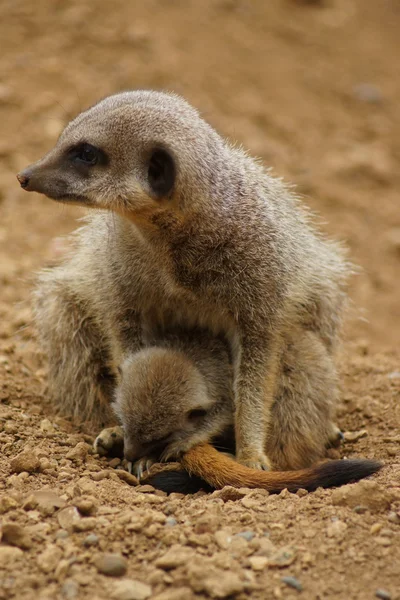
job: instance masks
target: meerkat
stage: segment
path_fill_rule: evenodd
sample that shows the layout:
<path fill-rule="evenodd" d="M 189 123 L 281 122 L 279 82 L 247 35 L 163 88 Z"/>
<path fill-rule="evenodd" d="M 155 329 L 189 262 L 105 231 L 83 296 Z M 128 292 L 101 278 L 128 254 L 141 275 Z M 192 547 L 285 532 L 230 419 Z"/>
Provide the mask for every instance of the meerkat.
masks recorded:
<path fill-rule="evenodd" d="M 23 189 L 38 192 L 58 201 L 76 203 L 95 210 L 79 233 L 75 249 L 64 265 L 42 276 L 37 303 L 37 318 L 50 363 L 50 389 L 63 412 L 102 422 L 110 416 L 110 388 L 117 369 L 126 356 L 142 348 L 153 326 L 203 327 L 227 339 L 232 355 L 237 459 L 243 464 L 256 469 L 268 469 L 271 461 L 265 452 L 272 411 L 290 340 L 294 353 L 302 356 L 301 365 L 311 359 L 307 372 L 318 371 L 320 363 L 329 365 L 327 382 L 318 382 L 328 404 L 336 402 L 337 388 L 330 383 L 335 372 L 334 355 L 345 297 L 345 286 L 349 268 L 340 247 L 317 232 L 308 215 L 290 189 L 241 149 L 225 141 L 186 101 L 172 93 L 137 91 L 112 95 L 81 114 L 64 129 L 55 147 L 43 158 L 17 175 Z M 302 408 L 309 394 L 301 368 L 292 363 L 287 376 Z M 300 417 L 301 408 L 295 414 L 285 415 L 284 424 Z"/>
<path fill-rule="evenodd" d="M 329 439 L 327 407 L 311 398 L 309 406 L 304 406 L 304 414 L 310 412 L 310 419 L 302 417 L 301 424 L 289 424 L 293 431 L 291 436 L 281 419 L 293 411 L 297 414 L 297 403 L 287 380 L 281 380 L 273 410 L 265 451 L 277 472 L 268 473 L 249 469 L 223 455 L 209 444 L 234 452 L 234 418 L 233 375 L 226 344 L 204 332 L 194 334 L 185 332 L 159 340 L 158 346 L 151 346 L 126 358 L 120 369 L 120 381 L 117 387 L 113 407 L 121 426 L 106 429 L 96 438 L 94 446 L 99 455 L 109 454 L 117 448 L 133 464 L 131 470 L 138 478 L 166 491 L 193 492 L 201 488 L 209 490 L 229 485 L 237 487 L 261 487 L 273 493 L 287 488 L 293 491 L 301 487 L 311 490 L 319 486 L 326 487 L 338 485 L 373 474 L 381 466 L 373 461 L 332 461 L 324 465 L 314 465 L 315 461 L 322 458 L 327 449 L 320 447 L 321 441 Z M 178 459 L 184 470 L 169 469 L 153 474 L 153 463 Z M 296 428 L 302 451 L 286 448 L 286 438 L 292 438 Z M 308 379 L 314 383 L 315 394 L 319 389 L 313 372 Z M 290 462 L 302 456 L 302 464 Z M 296 360 L 288 351 L 285 355 L 289 360 Z M 308 361 L 303 365 L 307 369 L 312 362 Z"/>

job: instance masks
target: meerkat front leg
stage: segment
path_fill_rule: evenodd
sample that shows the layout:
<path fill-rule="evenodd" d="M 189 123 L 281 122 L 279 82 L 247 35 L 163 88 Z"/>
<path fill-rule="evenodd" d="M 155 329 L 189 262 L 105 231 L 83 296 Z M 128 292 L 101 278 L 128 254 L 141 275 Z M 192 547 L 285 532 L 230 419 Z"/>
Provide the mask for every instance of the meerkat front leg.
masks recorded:
<path fill-rule="evenodd" d="M 235 403 L 236 407 L 235 418 L 236 457 L 239 462 L 251 468 L 268 470 L 271 466 L 270 462 L 265 452 L 267 433 L 271 417 L 271 411 L 274 400 L 282 346 L 280 338 L 276 336 L 268 345 L 253 343 L 246 341 L 240 347 L 235 367 Z"/>

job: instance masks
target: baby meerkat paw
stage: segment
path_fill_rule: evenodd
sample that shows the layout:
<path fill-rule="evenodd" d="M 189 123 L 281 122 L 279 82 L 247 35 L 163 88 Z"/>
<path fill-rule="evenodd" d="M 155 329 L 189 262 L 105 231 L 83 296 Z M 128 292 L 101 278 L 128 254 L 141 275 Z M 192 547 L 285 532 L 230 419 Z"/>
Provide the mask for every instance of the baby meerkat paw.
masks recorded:
<path fill-rule="evenodd" d="M 142 457 L 142 458 L 130 464 L 129 471 L 130 469 L 131 474 L 135 475 L 139 481 L 142 479 L 143 475 L 150 470 L 151 466 L 157 462 L 157 459 L 154 457 Z"/>
<path fill-rule="evenodd" d="M 331 433 L 329 436 L 328 441 L 326 445 L 327 448 L 339 448 L 342 443 L 344 440 L 344 436 L 342 432 L 336 425 L 332 424 L 332 428 Z"/>
<path fill-rule="evenodd" d="M 238 462 L 247 467 L 252 469 L 268 471 L 271 470 L 271 464 L 269 460 L 265 454 L 261 452 L 257 452 L 251 453 L 246 452 L 246 454 L 238 454 L 237 459 Z"/>
<path fill-rule="evenodd" d="M 123 457 L 123 452 L 124 440 L 123 431 L 120 426 L 103 429 L 100 434 L 95 439 L 93 447 L 95 452 L 101 456 Z"/>

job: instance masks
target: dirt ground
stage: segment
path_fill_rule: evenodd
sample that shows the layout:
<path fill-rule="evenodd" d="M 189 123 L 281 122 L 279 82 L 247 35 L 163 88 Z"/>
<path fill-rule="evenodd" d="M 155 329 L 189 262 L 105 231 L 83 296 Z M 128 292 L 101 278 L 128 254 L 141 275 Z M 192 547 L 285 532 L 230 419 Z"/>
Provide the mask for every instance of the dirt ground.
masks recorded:
<path fill-rule="evenodd" d="M 399 116 L 400 6 L 397 0 L 366 2 L 362 0 L 203 0 L 91 1 L 1 0 L 0 5 L 0 284 L 0 505 L 2 541 L 0 545 L 0 599 L 187 600 L 194 598 L 223 598 L 400 599 L 400 350 L 400 307 Z M 386 467 L 370 481 L 330 491 L 272 496 L 260 491 L 226 489 L 210 495 L 198 494 L 193 497 L 167 496 L 146 487 L 129 486 L 114 463 L 91 455 L 91 439 L 54 415 L 45 395 L 46 363 L 39 355 L 31 322 L 30 293 L 35 272 L 55 255 L 54 238 L 73 230 L 82 212 L 21 191 L 14 174 L 49 149 L 68 120 L 86 106 L 114 91 L 141 87 L 171 89 L 183 94 L 223 133 L 244 144 L 282 176 L 296 184 L 310 206 L 320 213 L 324 230 L 347 243 L 352 260 L 363 268 L 351 284 L 352 305 L 344 335 L 344 348 L 340 358 L 343 386 L 338 422 L 351 441 L 345 443 L 342 456 L 380 458 Z"/>

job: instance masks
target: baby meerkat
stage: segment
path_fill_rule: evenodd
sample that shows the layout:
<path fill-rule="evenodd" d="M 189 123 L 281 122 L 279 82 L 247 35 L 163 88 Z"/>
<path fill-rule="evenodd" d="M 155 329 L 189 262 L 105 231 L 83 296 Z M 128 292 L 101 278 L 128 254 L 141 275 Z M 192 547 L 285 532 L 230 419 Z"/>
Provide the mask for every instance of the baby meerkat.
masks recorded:
<path fill-rule="evenodd" d="M 329 435 L 327 414 L 330 409 L 321 402 L 310 400 L 310 406 L 304 406 L 304 412 L 310 411 L 309 419 L 297 414 L 297 403 L 287 379 L 281 382 L 273 409 L 266 451 L 276 472 L 268 473 L 243 467 L 215 450 L 210 443 L 234 450 L 233 426 L 234 422 L 233 377 L 226 344 L 199 330 L 195 335 L 186 333 L 160 340 L 158 346 L 149 347 L 130 356 L 123 362 L 113 408 L 123 426 L 105 429 L 95 440 L 95 450 L 101 454 L 110 454 L 123 447 L 125 457 L 133 463 L 132 471 L 141 479 L 167 491 L 192 492 L 200 488 L 211 489 L 231 485 L 238 487 L 259 487 L 275 492 L 287 488 L 295 490 L 301 487 L 311 490 L 319 486 L 327 487 L 340 484 L 372 474 L 380 467 L 373 461 L 332 461 L 324 465 L 314 465 L 315 460 L 323 458 L 326 448 L 321 445 L 324 439 L 328 444 Z M 153 473 L 152 465 L 158 461 L 179 460 L 185 469 Z M 288 437 L 297 441 L 301 450 L 285 446 Z M 319 392 L 317 383 L 305 373 L 304 378 Z M 293 411 L 293 418 L 287 430 L 286 416 Z M 295 359 L 288 350 L 285 356 Z"/>
<path fill-rule="evenodd" d="M 268 469 L 272 411 L 282 378 L 286 377 L 299 404 L 295 414 L 282 415 L 282 426 L 300 418 L 305 405 L 314 397 L 304 379 L 305 363 L 328 407 L 336 400 L 334 354 L 345 295 L 344 288 L 349 268 L 339 247 L 316 232 L 306 212 L 289 189 L 243 151 L 226 142 L 186 101 L 176 95 L 150 91 L 137 91 L 112 95 L 78 116 L 64 130 L 54 148 L 46 156 L 17 175 L 22 187 L 62 202 L 70 202 L 97 209 L 79 233 L 75 250 L 63 265 L 43 275 L 38 292 L 37 317 L 43 343 L 50 359 L 50 390 L 64 413 L 104 422 L 110 415 L 110 390 L 117 367 L 129 355 L 143 347 L 153 328 L 174 325 L 186 328 L 199 326 L 226 337 L 232 354 L 237 457 L 245 466 Z M 301 358 L 298 365 L 287 360 L 284 354 L 290 351 Z M 290 362 L 290 372 L 283 371 Z"/>

